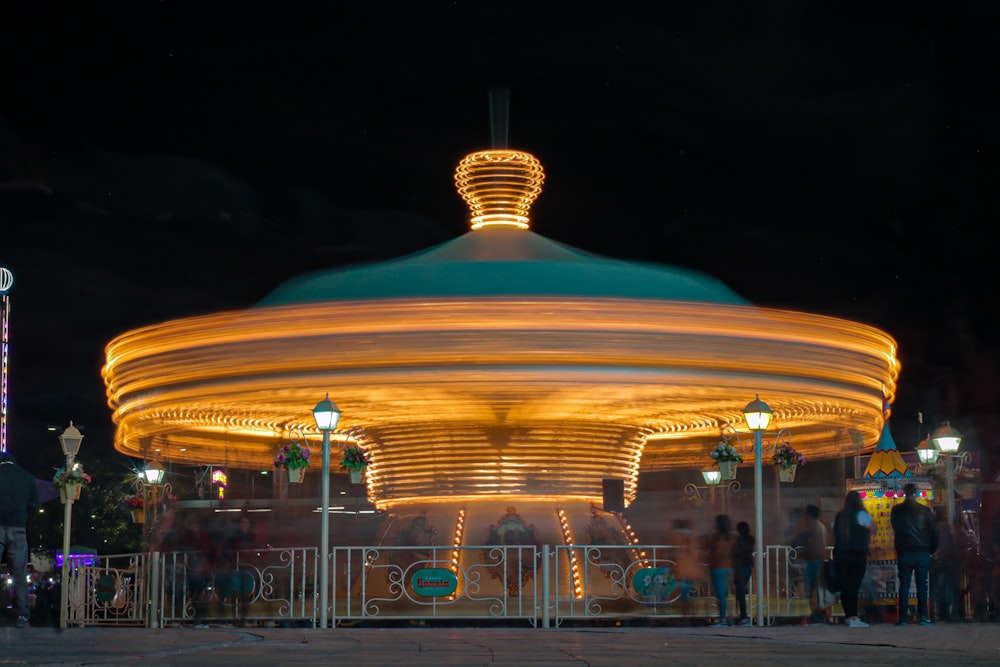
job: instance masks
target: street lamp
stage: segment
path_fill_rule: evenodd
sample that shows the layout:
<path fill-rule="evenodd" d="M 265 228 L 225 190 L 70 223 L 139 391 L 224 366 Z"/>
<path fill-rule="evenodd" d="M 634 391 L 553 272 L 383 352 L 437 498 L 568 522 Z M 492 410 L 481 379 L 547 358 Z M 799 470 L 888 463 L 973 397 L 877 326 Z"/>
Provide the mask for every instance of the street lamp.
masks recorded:
<path fill-rule="evenodd" d="M 72 507 L 74 500 L 73 494 L 67 493 L 64 509 L 63 561 L 62 562 L 60 604 L 60 628 L 65 629 L 68 624 L 67 614 L 68 610 L 68 591 L 69 585 L 67 573 L 70 566 L 69 558 L 70 554 L 70 539 L 72 515 Z M 66 460 L 65 469 L 67 473 L 72 470 L 75 458 L 79 452 L 83 436 L 70 420 L 70 425 L 59 437 L 62 450 Z"/>
<path fill-rule="evenodd" d="M 322 454 L 321 507 L 321 535 L 320 592 L 320 627 L 326 629 L 328 620 L 329 578 L 328 568 L 329 550 L 329 475 L 330 453 L 330 433 L 335 430 L 342 413 L 335 403 L 330 400 L 328 393 L 325 398 L 317 404 L 313 410 L 313 414 L 317 428 L 321 430 L 323 435 Z"/>
<path fill-rule="evenodd" d="M 917 456 L 921 464 L 928 465 L 933 465 L 938 461 L 940 451 L 931 443 L 929 438 L 926 438 L 920 442 L 916 449 Z"/>
<path fill-rule="evenodd" d="M 763 433 L 769 425 L 774 412 L 757 396 L 743 410 L 748 428 L 754 432 L 754 490 L 756 555 L 755 562 L 755 585 L 757 608 L 757 625 L 762 628 L 764 624 L 764 599 L 763 595 L 764 555 L 763 527 L 762 464 Z"/>
<path fill-rule="evenodd" d="M 727 511 L 727 498 L 731 495 L 738 493 L 742 487 L 737 480 L 727 480 L 723 483 L 721 479 L 722 475 L 721 471 L 716 468 L 707 468 L 700 471 L 706 486 L 701 486 L 691 483 L 685 485 L 684 491 L 686 496 L 698 502 L 704 502 L 702 492 L 707 490 L 709 495 L 709 505 L 714 508 L 717 493 L 721 493 L 723 500 L 723 514 Z"/>
<path fill-rule="evenodd" d="M 150 542 L 153 541 L 158 502 L 158 492 L 165 475 L 165 471 L 161 464 L 154 460 L 150 460 L 145 465 L 141 475 L 141 479 L 143 483 L 150 491 L 150 499 L 151 511 L 149 517 L 149 534 Z"/>
<path fill-rule="evenodd" d="M 940 452 L 939 457 L 943 457 L 943 461 L 945 469 L 946 490 L 945 492 L 949 525 L 954 525 L 954 477 L 956 473 L 956 459 L 958 468 L 962 467 L 964 455 L 958 453 L 962 438 L 962 434 L 952 427 L 949 422 L 946 421 L 930 435 L 930 440 Z"/>

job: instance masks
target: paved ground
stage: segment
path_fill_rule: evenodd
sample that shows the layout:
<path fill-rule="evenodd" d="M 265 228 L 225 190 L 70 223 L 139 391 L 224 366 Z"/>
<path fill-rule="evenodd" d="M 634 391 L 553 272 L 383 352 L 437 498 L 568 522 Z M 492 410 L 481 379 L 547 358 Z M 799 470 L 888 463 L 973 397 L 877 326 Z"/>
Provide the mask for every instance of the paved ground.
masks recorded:
<path fill-rule="evenodd" d="M 176 628 L 153 630 L 123 628 L 73 628 L 60 632 L 51 628 L 0 628 L 0 665 L 215 665 L 397 665 L 408 667 L 439 666 L 577 666 L 584 667 L 656 665 L 773 665 L 892 664 L 909 666 L 1000 665 L 1000 627 L 996 624 L 940 624 L 934 627 L 878 625 L 865 629 L 851 629 L 838 625 L 800 626 L 789 625 L 765 628 L 631 627 L 539 629 L 521 628 L 412 628 L 305 630 L 286 629 Z"/>

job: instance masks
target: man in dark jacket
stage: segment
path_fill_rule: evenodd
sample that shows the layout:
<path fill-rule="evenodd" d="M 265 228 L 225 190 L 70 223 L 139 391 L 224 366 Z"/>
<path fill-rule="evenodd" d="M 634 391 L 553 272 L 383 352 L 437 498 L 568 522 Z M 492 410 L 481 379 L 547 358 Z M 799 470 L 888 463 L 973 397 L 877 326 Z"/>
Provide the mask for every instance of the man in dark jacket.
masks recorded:
<path fill-rule="evenodd" d="M 897 625 L 906 625 L 910 590 L 910 578 L 915 575 L 918 605 L 918 617 L 920 625 L 933 625 L 929 615 L 928 598 L 928 578 L 932 553 L 937 550 L 939 535 L 933 512 L 927 507 L 916 501 L 916 486 L 910 482 L 904 486 L 905 501 L 892 508 L 890 519 L 894 534 L 894 540 L 897 557 L 897 566 L 899 586 L 899 611 Z"/>
<path fill-rule="evenodd" d="M 28 548 L 26 530 L 28 516 L 39 508 L 39 498 L 34 476 L 18 466 L 9 453 L 0 452 L 0 560 L 6 558 L 16 591 L 16 627 L 23 628 L 27 622 L 29 615 L 26 570 L 28 558 Z"/>

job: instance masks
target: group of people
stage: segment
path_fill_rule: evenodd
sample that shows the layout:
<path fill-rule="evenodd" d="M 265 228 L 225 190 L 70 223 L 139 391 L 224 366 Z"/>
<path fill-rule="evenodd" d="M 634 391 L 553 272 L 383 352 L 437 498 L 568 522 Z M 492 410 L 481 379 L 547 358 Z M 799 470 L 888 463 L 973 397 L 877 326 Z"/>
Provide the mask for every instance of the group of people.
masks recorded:
<path fill-rule="evenodd" d="M 836 586 L 845 617 L 845 626 L 855 628 L 869 626 L 859 615 L 859 599 L 868 564 L 871 537 L 878 531 L 875 522 L 865 509 L 859 492 L 853 491 L 846 494 L 843 508 L 836 514 L 831 535 L 820 519 L 820 508 L 809 504 L 789 537 L 796 550 L 797 560 L 804 563 L 805 591 L 811 602 L 808 622 L 825 622 L 829 605 L 818 592 L 819 585 Z M 669 540 L 677 549 L 675 577 L 679 584 L 682 613 L 687 613 L 695 584 L 706 562 L 713 593 L 717 601 L 719 616 L 712 627 L 730 626 L 727 604 L 730 580 L 734 584 L 738 615 L 735 625 L 750 625 L 746 601 L 754 566 L 755 541 L 746 522 L 738 522 L 734 533 L 729 515 L 717 515 L 711 532 L 703 538 L 694 537 L 689 520 L 677 519 Z M 899 584 L 897 625 L 906 625 L 910 620 L 909 608 L 911 579 L 916 581 L 917 608 L 914 620 L 921 625 L 933 625 L 928 587 L 933 555 L 937 554 L 944 563 L 954 564 L 956 545 L 950 531 L 940 531 L 941 518 L 917 500 L 917 487 L 911 483 L 904 486 L 904 501 L 893 507 L 890 516 L 896 552 Z M 945 568 L 939 577 L 939 613 L 947 615 L 957 609 L 957 572 Z M 831 540 L 834 560 L 823 570 Z M 821 570 L 830 580 L 820 581 Z"/>
<path fill-rule="evenodd" d="M 738 614 L 732 624 L 743 626 L 752 625 L 747 606 L 747 596 L 754 569 L 755 539 L 747 522 L 741 521 L 736 524 L 734 532 L 731 518 L 726 514 L 715 516 L 713 528 L 706 537 L 700 538 L 694 536 L 689 519 L 677 519 L 668 541 L 678 548 L 675 561 L 676 579 L 680 587 L 680 599 L 682 614 L 690 613 L 690 600 L 702 569 L 706 562 L 713 593 L 717 601 L 719 616 L 711 627 L 724 627 L 730 625 L 728 610 L 729 582 L 733 582 Z M 816 584 L 818 572 L 825 558 L 827 539 L 826 527 L 819 521 L 819 508 L 810 504 L 792 534 L 793 544 L 797 547 L 799 558 L 805 562 L 807 596 L 811 594 Z M 822 611 L 814 608 L 812 615 L 822 617 Z"/>
<path fill-rule="evenodd" d="M 941 548 L 950 552 L 946 557 L 954 562 L 955 542 L 950 530 L 944 531 L 945 541 L 941 540 L 942 532 L 939 528 L 939 520 L 929 508 L 917 501 L 917 489 L 914 483 L 904 485 L 904 501 L 892 507 L 890 518 L 897 558 L 898 592 L 897 625 L 906 626 L 910 620 L 909 607 L 911 579 L 915 579 L 917 599 L 916 622 L 922 625 L 933 625 L 928 593 L 928 585 L 932 556 Z M 840 597 L 848 627 L 869 627 L 858 615 L 859 592 L 866 572 L 871 536 L 878 532 L 872 518 L 865 509 L 859 492 L 851 491 L 846 496 L 843 509 L 838 513 L 835 522 L 834 569 L 840 590 Z M 957 604 L 957 599 L 939 604 L 939 610 L 947 614 L 941 607 Z M 940 582 L 940 586 L 946 591 L 952 589 L 951 582 Z M 953 589 L 957 594 L 957 570 Z"/>
<path fill-rule="evenodd" d="M 219 598 L 231 604 L 234 621 L 245 622 L 247 608 L 256 587 L 251 567 L 255 561 L 255 550 L 263 547 L 248 516 L 244 514 L 230 525 L 205 526 L 198 511 L 171 513 L 166 516 L 151 550 L 161 552 L 168 558 L 172 558 L 173 571 L 178 575 L 174 587 L 175 596 L 187 595 L 197 614 L 198 604 L 207 602 L 211 598 L 210 591 L 215 590 Z"/>
<path fill-rule="evenodd" d="M 712 626 L 719 627 L 727 625 L 728 584 L 731 578 L 735 585 L 735 595 L 739 610 L 738 625 L 750 625 L 751 621 L 747 613 L 746 594 L 753 570 L 754 541 L 747 522 L 739 522 L 734 535 L 731 520 L 728 515 L 717 515 L 715 519 L 713 530 L 705 537 L 695 536 L 690 519 L 676 519 L 668 541 L 677 548 L 675 559 L 675 578 L 680 588 L 679 597 L 682 614 L 690 614 L 690 606 L 697 583 L 701 578 L 703 562 L 707 561 L 710 580 L 715 593 L 719 609 L 719 620 Z"/>

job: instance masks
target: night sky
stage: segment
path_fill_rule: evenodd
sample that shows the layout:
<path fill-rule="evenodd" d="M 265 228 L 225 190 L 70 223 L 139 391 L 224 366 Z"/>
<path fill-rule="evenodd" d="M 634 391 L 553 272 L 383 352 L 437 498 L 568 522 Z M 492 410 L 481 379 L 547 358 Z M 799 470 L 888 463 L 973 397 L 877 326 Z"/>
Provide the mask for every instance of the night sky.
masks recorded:
<path fill-rule="evenodd" d="M 58 442 L 45 425 L 83 424 L 89 448 L 111 447 L 112 427 L 100 374 L 105 344 L 116 335 L 141 325 L 218 310 L 248 307 L 285 280 L 313 269 L 392 258 L 454 238 L 468 229 L 466 208 L 452 186 L 455 165 L 466 153 L 489 147 L 488 91 L 506 85 L 511 93 L 510 145 L 536 154 L 548 174 L 545 189 L 533 209 L 533 230 L 552 239 L 603 255 L 691 267 L 717 277 L 754 303 L 839 316 L 875 325 L 898 339 L 903 371 L 891 425 L 902 450 L 918 441 L 917 411 L 925 413 L 924 432 L 948 418 L 987 453 L 996 449 L 998 395 L 995 223 L 999 213 L 997 4 L 970 2 L 909 6 L 904 14 L 870 5 L 858 14 L 820 3 L 605 3 L 592 10 L 579 3 L 424 3 L 234 4 L 141 2 L 12 3 L 0 18 L 0 263 L 13 271 L 9 411 L 11 451 L 47 447 L 58 460 Z"/>

